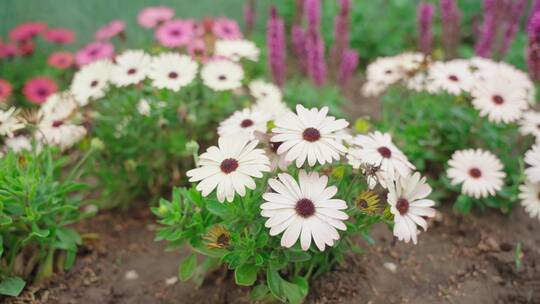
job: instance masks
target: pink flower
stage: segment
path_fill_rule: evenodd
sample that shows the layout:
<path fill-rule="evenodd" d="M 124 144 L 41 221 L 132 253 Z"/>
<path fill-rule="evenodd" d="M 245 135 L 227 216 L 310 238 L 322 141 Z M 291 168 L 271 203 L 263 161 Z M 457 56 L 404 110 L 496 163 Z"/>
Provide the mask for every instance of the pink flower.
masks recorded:
<path fill-rule="evenodd" d="M 31 102 L 36 104 L 40 104 L 44 103 L 49 96 L 54 93 L 58 91 L 58 87 L 54 80 L 47 77 L 36 77 L 31 79 L 26 82 L 23 88 L 23 93 L 27 99 Z"/>
<path fill-rule="evenodd" d="M 9 44 L 0 44 L 0 58 L 9 58 L 7 59 L 14 58 L 16 55 L 17 57 L 18 51 L 16 45 L 12 43 L 7 43 Z"/>
<path fill-rule="evenodd" d="M 75 40 L 75 33 L 72 31 L 68 29 L 64 28 L 54 28 L 48 30 L 44 32 L 43 37 L 45 40 L 51 42 L 59 44 L 69 44 L 74 42 Z"/>
<path fill-rule="evenodd" d="M 173 18 L 175 13 L 173 9 L 163 6 L 155 6 L 153 7 L 147 7 L 140 11 L 137 18 L 139 25 L 145 28 L 154 28 L 159 26 L 165 22 Z"/>
<path fill-rule="evenodd" d="M 187 48 L 189 55 L 193 57 L 198 59 L 202 59 L 206 58 L 206 48 L 204 40 L 200 39 L 196 39 L 191 41 L 190 42 L 187 47 Z"/>
<path fill-rule="evenodd" d="M 212 31 L 215 36 L 220 39 L 242 39 L 242 34 L 238 25 L 236 21 L 226 18 L 219 18 L 213 21 Z"/>
<path fill-rule="evenodd" d="M 24 23 L 19 25 L 14 28 L 9 32 L 9 36 L 13 41 L 18 42 L 31 39 L 37 35 L 43 32 L 47 27 L 46 23 L 34 22 L 30 22 L 28 23 Z"/>
<path fill-rule="evenodd" d="M 84 65 L 100 59 L 105 59 L 107 58 L 112 59 L 114 56 L 114 45 L 108 42 L 93 42 L 78 50 L 75 56 L 75 60 L 78 66 L 82 66 Z"/>
<path fill-rule="evenodd" d="M 74 65 L 74 57 L 72 53 L 64 51 L 58 51 L 50 54 L 50 55 L 47 62 L 49 66 L 54 67 L 60 69 L 66 69 Z"/>
<path fill-rule="evenodd" d="M 99 29 L 95 34 L 96 39 L 99 40 L 106 40 L 116 36 L 119 35 L 124 32 L 125 28 L 125 22 L 121 20 L 114 20 Z"/>
<path fill-rule="evenodd" d="M 193 26 L 192 22 L 177 19 L 168 21 L 158 28 L 155 33 L 155 37 L 160 44 L 166 47 L 172 48 L 177 47 L 183 46 L 189 43 L 193 36 Z"/>
<path fill-rule="evenodd" d="M 0 102 L 7 100 L 11 95 L 12 91 L 12 85 L 7 81 L 3 79 L 0 79 Z"/>
<path fill-rule="evenodd" d="M 17 53 L 24 56 L 31 56 L 33 53 L 35 48 L 35 44 L 37 44 L 32 40 L 22 40 L 24 41 L 20 41 L 17 46 Z"/>

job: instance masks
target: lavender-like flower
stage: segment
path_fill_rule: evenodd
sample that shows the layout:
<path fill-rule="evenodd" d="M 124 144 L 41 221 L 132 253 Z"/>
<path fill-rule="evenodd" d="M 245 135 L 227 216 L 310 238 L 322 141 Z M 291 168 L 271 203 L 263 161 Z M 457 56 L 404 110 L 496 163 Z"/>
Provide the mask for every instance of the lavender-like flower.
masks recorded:
<path fill-rule="evenodd" d="M 338 63 L 343 56 L 343 52 L 348 48 L 349 44 L 349 17 L 350 13 L 351 1 L 349 0 L 339 0 L 339 11 L 338 15 L 334 18 L 334 35 L 335 39 L 334 44 L 332 50 L 333 62 Z"/>
<path fill-rule="evenodd" d="M 274 82 L 278 86 L 283 86 L 285 79 L 285 60 L 286 56 L 285 49 L 285 28 L 283 19 L 278 16 L 276 8 L 272 6 L 270 17 L 267 26 L 267 37 L 268 59 Z"/>
<path fill-rule="evenodd" d="M 497 32 L 497 24 L 496 20 L 497 10 L 497 0 L 484 0 L 484 20 L 481 29 L 481 35 L 476 44 L 475 49 L 476 55 L 483 57 L 490 57 L 491 53 L 492 46 Z"/>
<path fill-rule="evenodd" d="M 446 57 L 451 58 L 455 57 L 456 52 L 460 39 L 460 33 L 459 26 L 462 13 L 457 5 L 456 0 L 440 0 L 440 11 L 442 23 L 442 43 L 445 51 Z"/>
<path fill-rule="evenodd" d="M 501 58 L 505 56 L 512 43 L 514 40 L 516 34 L 519 29 L 521 19 L 524 13 L 527 2 L 527 0 L 514 0 L 510 7 L 510 11 L 508 17 L 507 27 L 505 31 L 500 53 Z"/>
<path fill-rule="evenodd" d="M 307 74 L 307 62 L 306 39 L 306 33 L 299 24 L 293 24 L 291 30 L 291 38 L 292 42 L 293 50 L 298 61 L 300 70 L 303 74 Z"/>
<path fill-rule="evenodd" d="M 536 12 L 531 18 L 529 22 L 527 30 L 528 34 L 528 46 L 526 50 L 526 54 L 528 67 L 530 76 L 535 80 L 540 80 L 540 12 Z"/>
<path fill-rule="evenodd" d="M 326 78 L 327 71 L 326 67 L 325 58 L 325 49 L 324 42 L 322 38 L 320 33 L 311 31 L 307 33 L 306 44 L 306 48 L 308 56 L 308 73 L 311 77 L 316 86 L 320 87 L 324 85 Z"/>
<path fill-rule="evenodd" d="M 356 50 L 348 49 L 343 52 L 339 68 L 338 77 L 338 82 L 342 88 L 344 87 L 353 74 L 357 67 L 359 62 L 359 56 Z"/>
<path fill-rule="evenodd" d="M 418 37 L 418 46 L 419 50 L 425 54 L 430 54 L 431 52 L 433 35 L 432 31 L 434 10 L 435 10 L 434 5 L 432 4 L 421 2 L 417 8 L 417 15 Z"/>
<path fill-rule="evenodd" d="M 255 20 L 256 16 L 255 5 L 256 5 L 255 0 L 247 0 L 247 1 L 244 7 L 244 20 L 247 34 L 248 33 L 252 33 L 255 25 Z"/>
<path fill-rule="evenodd" d="M 305 2 L 304 7 L 305 7 L 308 24 L 308 31 L 313 32 L 317 32 L 320 30 L 321 20 L 321 4 L 320 0 L 305 0 Z"/>

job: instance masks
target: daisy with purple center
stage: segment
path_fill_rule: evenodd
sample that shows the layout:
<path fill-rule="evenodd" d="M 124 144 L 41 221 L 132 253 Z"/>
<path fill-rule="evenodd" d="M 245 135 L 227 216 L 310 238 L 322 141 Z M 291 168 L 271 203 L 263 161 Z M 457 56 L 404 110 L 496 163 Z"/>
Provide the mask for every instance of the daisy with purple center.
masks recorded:
<path fill-rule="evenodd" d="M 69 52 L 65 51 L 58 51 L 50 54 L 47 61 L 48 65 L 59 69 L 65 69 L 69 68 L 73 66 L 75 60 L 73 54 Z"/>
<path fill-rule="evenodd" d="M 121 20 L 114 20 L 99 29 L 95 34 L 96 39 L 99 40 L 107 40 L 116 36 L 122 35 L 125 29 L 125 22 Z"/>
<path fill-rule="evenodd" d="M 212 31 L 215 36 L 219 39 L 230 39 L 228 40 L 240 39 L 243 37 L 237 22 L 234 20 L 222 17 L 224 18 L 218 18 L 213 21 L 212 27 Z"/>
<path fill-rule="evenodd" d="M 12 41 L 19 42 L 32 39 L 33 38 L 44 31 L 47 27 L 47 24 L 39 22 L 31 22 L 25 23 L 19 25 L 14 28 L 9 32 L 9 36 Z"/>
<path fill-rule="evenodd" d="M 528 166 L 525 170 L 525 174 L 529 182 L 536 183 L 540 183 L 540 144 L 536 143 L 538 144 L 533 145 L 530 150 L 526 152 L 524 162 Z"/>
<path fill-rule="evenodd" d="M 175 48 L 184 46 L 188 44 L 192 39 L 194 35 L 193 31 L 193 27 L 191 23 L 183 20 L 175 19 L 166 22 L 157 29 L 155 33 L 155 37 L 158 42 L 163 46 L 170 48 Z"/>
<path fill-rule="evenodd" d="M 274 192 L 268 192 L 262 195 L 265 201 L 260 207 L 262 216 L 269 218 L 264 225 L 270 229 L 270 235 L 274 236 L 284 232 L 281 241 L 281 245 L 287 248 L 292 247 L 300 238 L 300 245 L 303 251 L 309 250 L 312 240 L 320 251 L 324 251 L 326 246 L 334 246 L 335 242 L 340 238 L 338 230 L 346 231 L 346 225 L 342 222 L 348 219 L 348 215 L 343 210 L 347 208 L 346 202 L 340 199 L 333 198 L 337 193 L 338 189 L 334 186 L 327 186 L 328 177 L 324 175 L 320 176 L 315 172 L 307 173 L 302 169 L 299 173 L 298 183 L 291 175 L 284 173 L 279 174 L 277 179 L 271 179 L 267 182 Z"/>
<path fill-rule="evenodd" d="M 190 178 L 189 182 L 199 182 L 196 188 L 205 197 L 217 188 L 217 197 L 220 202 L 228 201 L 232 202 L 236 193 L 243 197 L 246 193 L 246 187 L 253 190 L 256 186 L 255 182 L 252 178 L 263 178 L 263 172 L 270 172 L 268 157 L 265 154 L 264 150 L 255 148 L 258 144 L 258 140 L 250 141 L 246 138 L 236 136 L 234 137 L 220 137 L 218 141 L 218 146 L 213 146 L 207 149 L 207 151 L 199 156 L 199 167 L 191 170 L 186 173 Z"/>
<path fill-rule="evenodd" d="M 520 127 L 519 128 L 520 133 L 525 136 L 528 135 L 532 135 L 536 138 L 537 142 L 540 138 L 540 113 L 538 112 L 533 111 L 529 111 L 524 113 L 520 121 L 519 122 Z"/>
<path fill-rule="evenodd" d="M 121 87 L 139 83 L 145 79 L 149 71 L 151 63 L 151 57 L 142 50 L 128 50 L 115 58 L 115 64 L 112 69 L 111 74 L 111 82 L 117 86 Z"/>
<path fill-rule="evenodd" d="M 503 165 L 499 159 L 491 152 L 479 149 L 469 149 L 467 150 L 455 151 L 448 163 L 448 167 L 447 174 L 453 185 L 462 184 L 461 192 L 477 199 L 495 195 L 497 191 L 501 190 L 504 184 L 504 179 L 506 175 L 504 171 Z"/>
<path fill-rule="evenodd" d="M 216 91 L 220 91 L 231 90 L 239 88 L 242 86 L 242 81 L 244 77 L 244 72 L 241 65 L 225 59 L 218 59 L 210 61 L 204 65 L 201 71 L 201 78 L 206 86 Z"/>
<path fill-rule="evenodd" d="M 58 91 L 58 87 L 56 83 L 53 79 L 46 77 L 36 77 L 31 79 L 26 82 L 23 88 L 23 93 L 28 100 L 33 103 L 37 104 L 41 104 L 46 101 L 47 98 L 52 94 Z"/>
<path fill-rule="evenodd" d="M 269 115 L 265 113 L 254 111 L 248 108 L 241 110 L 236 112 L 228 118 L 220 123 L 218 130 L 219 137 L 228 136 L 232 137 L 237 136 L 246 136 L 250 139 L 255 139 L 254 132 L 258 131 L 265 133 L 267 129 L 267 123 L 270 119 Z"/>
<path fill-rule="evenodd" d="M 394 216 L 394 226 L 393 233 L 399 240 L 407 243 L 411 240 L 417 245 L 418 226 L 422 227 L 425 232 L 428 226 L 425 218 L 431 217 L 435 217 L 435 209 L 431 208 L 435 205 L 435 202 L 427 198 L 433 189 L 426 183 L 426 178 L 422 176 L 417 172 L 410 176 L 402 176 L 394 183 L 388 184 L 388 194 L 387 201 L 391 207 L 390 211 Z"/>
<path fill-rule="evenodd" d="M 101 98 L 105 95 L 109 85 L 110 74 L 112 67 L 110 60 L 98 60 L 81 68 L 74 76 L 70 89 L 75 98 L 75 99 L 80 106 L 85 106 L 91 101 Z"/>
<path fill-rule="evenodd" d="M 3 79 L 0 79 L 0 103 L 5 101 L 11 96 L 12 92 L 12 85 L 7 81 Z"/>
<path fill-rule="evenodd" d="M 162 53 L 157 57 L 153 58 L 148 72 L 148 76 L 152 81 L 152 85 L 159 89 L 168 89 L 176 92 L 177 91 L 191 83 L 196 77 L 198 69 L 198 64 L 190 57 L 186 55 L 182 55 L 175 53 Z"/>
<path fill-rule="evenodd" d="M 447 62 L 436 62 L 429 68 L 428 75 L 428 83 L 427 90 L 432 93 L 446 92 L 452 95 L 459 95 L 466 92 L 469 92 L 471 85 L 475 81 L 467 60 L 454 60 Z"/>
<path fill-rule="evenodd" d="M 75 40 L 75 33 L 72 31 L 68 29 L 62 28 L 51 28 L 53 29 L 49 29 L 43 33 L 43 38 L 47 41 L 52 42 L 58 44 L 69 44 L 74 42 Z"/>
<path fill-rule="evenodd" d="M 7 58 L 5 59 L 10 59 L 16 57 L 18 53 L 18 50 L 16 45 L 12 43 L 7 43 L 5 44 L 0 44 L 0 59 Z"/>
<path fill-rule="evenodd" d="M 165 6 L 155 6 L 151 7 L 147 7 L 141 10 L 137 16 L 137 20 L 140 26 L 144 28 L 154 28 L 173 18 L 175 13 L 173 9 Z"/>
<path fill-rule="evenodd" d="M 75 56 L 75 60 L 78 66 L 82 66 L 93 62 L 102 59 L 111 59 L 114 57 L 115 53 L 114 45 L 108 42 L 94 42 L 85 46 L 77 51 Z"/>
<path fill-rule="evenodd" d="M 272 131 L 275 135 L 271 138 L 271 142 L 282 143 L 277 150 L 277 154 L 286 154 L 286 160 L 296 162 L 296 166 L 299 168 L 307 161 L 310 166 L 314 166 L 317 162 L 323 165 L 339 159 L 347 150 L 343 144 L 340 136 L 338 132 L 346 128 L 349 124 L 346 120 L 328 116 L 328 107 L 324 107 L 320 110 L 316 108 L 306 109 L 301 105 L 297 105 L 296 109 L 296 113 L 289 112 L 280 117 L 275 120 L 275 127 Z"/>

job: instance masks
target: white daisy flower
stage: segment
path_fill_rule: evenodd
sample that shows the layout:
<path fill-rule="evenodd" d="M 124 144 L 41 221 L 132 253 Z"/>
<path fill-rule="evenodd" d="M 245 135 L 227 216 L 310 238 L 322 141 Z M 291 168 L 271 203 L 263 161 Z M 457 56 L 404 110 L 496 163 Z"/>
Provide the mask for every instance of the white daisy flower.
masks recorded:
<path fill-rule="evenodd" d="M 368 81 L 363 85 L 362 90 L 362 94 L 367 97 L 372 97 L 381 95 L 389 86 L 389 85 L 382 82 L 370 81 Z"/>
<path fill-rule="evenodd" d="M 275 84 L 261 80 L 255 80 L 249 83 L 249 90 L 251 95 L 257 100 L 265 100 L 269 99 L 273 101 L 282 101 L 282 93 L 280 89 Z"/>
<path fill-rule="evenodd" d="M 520 127 L 519 128 L 520 133 L 525 136 L 528 135 L 534 135 L 537 140 L 537 142 L 540 138 L 540 113 L 538 112 L 532 111 L 528 111 L 523 114 L 522 118 L 519 123 Z"/>
<path fill-rule="evenodd" d="M 509 123 L 517 121 L 521 116 L 523 111 L 528 108 L 527 95 L 525 90 L 521 89 L 512 83 L 507 81 L 503 78 L 497 77 L 488 77 L 476 81 L 471 90 L 472 100 L 473 106 L 480 112 L 480 116 L 487 116 L 491 122 L 500 123 Z"/>
<path fill-rule="evenodd" d="M 536 183 L 540 182 L 540 144 L 535 144 L 530 150 L 526 152 L 524 161 L 529 167 L 525 170 L 525 174 L 529 182 Z"/>
<path fill-rule="evenodd" d="M 117 86 L 121 87 L 139 83 L 145 79 L 149 71 L 152 58 L 142 50 L 128 50 L 115 58 L 115 64 L 112 68 L 111 75 L 111 82 Z"/>
<path fill-rule="evenodd" d="M 137 109 L 138 113 L 144 116 L 150 116 L 151 110 L 151 108 L 149 102 L 145 99 L 141 99 L 137 104 Z"/>
<path fill-rule="evenodd" d="M 423 72 L 419 72 L 405 81 L 405 86 L 409 89 L 417 92 L 421 92 L 426 90 L 428 86 L 428 77 L 427 73 Z"/>
<path fill-rule="evenodd" d="M 284 231 L 281 241 L 281 245 L 288 248 L 292 247 L 299 238 L 302 250 L 307 251 L 310 247 L 312 238 L 319 250 L 324 251 L 326 245 L 333 246 L 339 238 L 337 229 L 345 231 L 346 227 L 343 221 L 348 219 L 348 215 L 343 210 L 347 208 L 346 202 L 340 199 L 333 198 L 339 190 L 334 186 L 327 187 L 328 176 L 319 176 L 317 172 L 307 173 L 303 169 L 299 173 L 299 183 L 291 175 L 284 173 L 279 174 L 277 179 L 271 179 L 267 182 L 274 192 L 269 192 L 262 195 L 265 201 L 261 206 L 261 216 L 269 218 L 264 225 L 270 229 L 270 236 L 276 236 Z"/>
<path fill-rule="evenodd" d="M 81 140 L 88 133 L 84 127 L 60 120 L 54 120 L 45 118 L 37 125 L 36 138 L 37 140 L 44 144 L 51 145 L 58 145 L 62 151 L 68 149 Z"/>
<path fill-rule="evenodd" d="M 408 176 L 415 167 L 408 160 L 404 153 L 402 152 L 394 145 L 390 134 L 377 131 L 364 135 L 357 135 L 352 141 L 354 146 L 348 150 L 347 158 L 352 167 L 356 169 L 361 168 L 367 165 L 378 169 L 376 175 L 378 181 L 384 188 L 389 182 L 396 181 L 399 176 Z M 372 189 L 374 185 L 372 180 L 370 183 Z"/>
<path fill-rule="evenodd" d="M 411 240 L 417 245 L 417 238 L 418 232 L 417 225 L 421 227 L 426 231 L 428 226 L 424 217 L 435 217 L 435 209 L 432 208 L 436 203 L 426 197 L 433 191 L 427 183 L 425 177 L 421 177 L 420 173 L 417 172 L 410 176 L 402 176 L 398 179 L 396 184 L 390 183 L 388 187 L 388 195 L 387 200 L 391 207 L 390 210 L 394 217 L 394 226 L 393 233 L 398 239 L 407 243 Z"/>
<path fill-rule="evenodd" d="M 252 41 L 246 40 L 218 40 L 215 44 L 214 55 L 224 57 L 230 59 L 234 61 L 238 61 L 244 58 L 253 61 L 258 61 L 260 52 L 257 46 Z"/>
<path fill-rule="evenodd" d="M 21 136 L 10 137 L 12 138 L 6 138 L 4 143 L 7 148 L 12 151 L 16 153 L 19 153 L 23 151 L 31 151 L 32 149 L 32 144 L 29 138 L 25 136 L 19 135 Z"/>
<path fill-rule="evenodd" d="M 453 185 L 462 184 L 461 192 L 477 199 L 493 196 L 503 187 L 506 174 L 503 170 L 503 165 L 497 157 L 490 152 L 479 149 L 468 149 L 468 150 L 455 151 L 448 163 L 448 167 L 447 174 Z"/>
<path fill-rule="evenodd" d="M 375 83 L 382 86 L 388 86 L 393 84 L 403 79 L 404 75 L 404 72 L 401 65 L 399 57 L 380 57 L 370 64 L 369 65 L 366 70 L 366 74 L 368 82 Z"/>
<path fill-rule="evenodd" d="M 266 154 L 270 161 L 270 168 L 272 172 L 278 169 L 282 171 L 286 171 L 291 162 L 287 161 L 284 154 L 280 155 L 276 153 L 281 143 L 274 143 L 270 142 L 271 134 L 263 133 L 264 132 L 255 131 L 254 134 L 255 138 L 260 141 L 260 143 L 264 145 Z"/>
<path fill-rule="evenodd" d="M 193 169 L 186 173 L 190 178 L 189 182 L 199 182 L 196 189 L 201 192 L 203 196 L 208 196 L 217 186 L 217 197 L 220 202 L 227 201 L 232 202 L 236 193 L 243 197 L 246 192 L 245 188 L 255 189 L 256 185 L 253 178 L 261 178 L 264 172 L 270 171 L 268 158 L 262 149 L 256 149 L 258 140 L 250 141 L 246 138 L 236 136 L 234 137 L 220 137 L 218 141 L 218 147 L 214 146 L 208 148 L 206 152 L 200 155 L 199 160 L 199 168 Z"/>
<path fill-rule="evenodd" d="M 71 84 L 70 90 L 79 106 L 86 106 L 90 101 L 100 99 L 105 95 L 109 85 L 110 75 L 112 64 L 109 60 L 99 60 L 84 66 L 75 75 Z"/>
<path fill-rule="evenodd" d="M 408 52 L 397 55 L 396 59 L 399 63 L 400 66 L 404 73 L 408 74 L 413 73 L 417 71 L 422 68 L 422 67 L 426 62 L 426 55 L 422 53 L 416 52 Z"/>
<path fill-rule="evenodd" d="M 67 92 L 62 92 L 53 94 L 49 96 L 44 104 L 42 104 L 39 110 L 39 117 L 46 117 L 50 119 L 59 120 L 64 120 L 71 116 L 77 109 L 78 105 L 74 97 L 70 92 L 66 91 Z"/>
<path fill-rule="evenodd" d="M 13 137 L 13 132 L 24 128 L 24 124 L 17 118 L 19 111 L 14 107 L 12 107 L 6 111 L 0 110 L 0 136 Z"/>
<path fill-rule="evenodd" d="M 181 55 L 174 53 L 165 53 L 153 58 L 148 75 L 148 77 L 152 80 L 152 84 L 155 88 L 162 89 L 168 89 L 176 92 L 191 83 L 195 78 L 197 74 L 198 66 L 197 62 L 187 55 Z"/>
<path fill-rule="evenodd" d="M 316 108 L 306 109 L 301 105 L 297 105 L 296 110 L 297 113 L 290 112 L 283 115 L 275 120 L 275 128 L 271 131 L 276 134 L 271 138 L 271 142 L 282 143 L 277 150 L 277 154 L 286 154 L 286 160 L 291 161 L 295 160 L 298 168 L 302 166 L 307 159 L 309 166 L 313 166 L 318 162 L 323 165 L 338 160 L 342 154 L 346 153 L 347 149 L 342 143 L 341 136 L 337 132 L 347 127 L 349 123 L 343 119 L 337 119 L 331 116 L 327 116 L 328 108 L 324 106 L 320 111 Z"/>
<path fill-rule="evenodd" d="M 241 66 L 233 62 L 226 60 L 215 60 L 209 62 L 202 67 L 201 76 L 204 84 L 210 88 L 216 91 L 232 90 L 241 87 L 244 76 L 244 72 Z"/>
<path fill-rule="evenodd" d="M 470 90 L 470 87 L 474 80 L 471 70 L 467 61 L 463 60 L 454 60 L 447 62 L 436 62 L 428 69 L 429 77 L 429 83 L 427 90 L 432 93 L 437 93 L 444 91 L 453 95 L 459 95 Z"/>
<path fill-rule="evenodd" d="M 519 189 L 520 190 L 519 199 L 521 200 L 521 204 L 525 209 L 525 211 L 529 214 L 531 218 L 538 218 L 540 221 L 540 183 L 530 183 L 526 182 L 526 183 L 520 186 Z"/>
<path fill-rule="evenodd" d="M 247 108 L 236 112 L 228 118 L 222 122 L 218 128 L 218 133 L 220 137 L 225 137 L 244 136 L 254 140 L 254 131 L 266 132 L 267 128 L 267 124 L 270 119 L 270 115 L 260 112 L 250 110 L 252 109 Z"/>

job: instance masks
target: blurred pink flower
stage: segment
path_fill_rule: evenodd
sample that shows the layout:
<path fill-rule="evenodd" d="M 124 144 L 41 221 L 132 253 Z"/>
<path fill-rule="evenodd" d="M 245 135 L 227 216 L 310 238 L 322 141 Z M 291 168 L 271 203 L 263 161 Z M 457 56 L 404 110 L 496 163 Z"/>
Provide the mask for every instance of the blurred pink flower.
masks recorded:
<path fill-rule="evenodd" d="M 8 44 L 0 44 L 0 58 L 14 58 L 18 53 L 17 47 L 15 44 L 11 43 L 6 43 Z"/>
<path fill-rule="evenodd" d="M 45 40 L 51 42 L 59 44 L 69 44 L 74 42 L 75 40 L 75 33 L 72 31 L 68 29 L 64 28 L 54 28 L 52 29 L 48 29 L 48 30 L 44 32 L 43 37 Z"/>
<path fill-rule="evenodd" d="M 10 39 L 16 42 L 18 42 L 31 39 L 37 35 L 43 32 L 47 27 L 46 23 L 34 22 L 30 22 L 26 23 L 23 23 L 10 30 L 9 35 Z"/>
<path fill-rule="evenodd" d="M 6 100 L 11 96 L 12 90 L 12 86 L 7 80 L 1 79 L 0 80 L 0 102 L 2 102 Z"/>
<path fill-rule="evenodd" d="M 160 44 L 166 47 L 172 48 L 187 45 L 194 35 L 193 30 L 193 26 L 191 22 L 177 19 L 168 21 L 162 25 L 157 29 L 155 33 L 155 37 Z"/>
<path fill-rule="evenodd" d="M 58 51 L 50 54 L 50 55 L 47 62 L 49 66 L 54 67 L 60 69 L 66 69 L 71 67 L 74 63 L 74 57 L 72 53 L 64 51 Z"/>
<path fill-rule="evenodd" d="M 242 34 L 238 25 L 236 21 L 224 17 L 222 18 L 218 18 L 213 21 L 212 31 L 215 36 L 220 39 L 242 39 Z"/>
<path fill-rule="evenodd" d="M 44 103 L 49 96 L 54 93 L 58 91 L 58 87 L 54 80 L 50 78 L 46 77 L 36 77 L 31 79 L 26 82 L 23 88 L 23 93 L 27 99 L 31 102 L 36 104 L 40 104 Z"/>
<path fill-rule="evenodd" d="M 119 35 L 124 32 L 125 28 L 125 22 L 121 20 L 114 20 L 99 29 L 95 34 L 96 39 L 99 40 L 106 40 L 116 36 Z"/>
<path fill-rule="evenodd" d="M 156 6 L 152 7 L 147 7 L 140 11 L 137 18 L 138 22 L 141 27 L 148 28 L 154 28 L 159 26 L 165 22 L 173 18 L 175 13 L 173 9 L 165 6 Z"/>
<path fill-rule="evenodd" d="M 193 57 L 198 59 L 202 59 L 206 58 L 206 48 L 204 40 L 200 39 L 196 39 L 191 41 L 190 42 L 187 47 L 187 48 L 189 55 Z"/>
<path fill-rule="evenodd" d="M 24 41 L 20 41 L 17 46 L 17 53 L 24 56 L 31 56 L 34 52 L 35 46 L 35 42 L 32 40 L 22 40 Z"/>
<path fill-rule="evenodd" d="M 114 49 L 114 45 L 108 42 L 103 42 L 97 41 L 99 42 L 94 42 L 87 45 L 77 51 L 75 56 L 75 60 L 78 66 L 82 66 L 84 65 L 100 59 L 112 59 L 115 53 Z"/>

